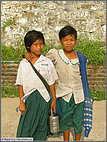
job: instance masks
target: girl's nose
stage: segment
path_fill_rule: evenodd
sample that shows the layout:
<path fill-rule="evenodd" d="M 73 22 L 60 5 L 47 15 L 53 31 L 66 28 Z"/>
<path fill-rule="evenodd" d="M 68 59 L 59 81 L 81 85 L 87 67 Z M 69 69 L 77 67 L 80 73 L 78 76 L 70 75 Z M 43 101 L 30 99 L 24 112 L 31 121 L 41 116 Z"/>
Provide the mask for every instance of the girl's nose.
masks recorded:
<path fill-rule="evenodd" d="M 68 40 L 67 44 L 71 44 L 71 42 L 72 41 Z"/>
<path fill-rule="evenodd" d="M 41 46 L 40 43 L 39 45 L 38 43 L 37 48 L 39 48 L 40 50 Z"/>

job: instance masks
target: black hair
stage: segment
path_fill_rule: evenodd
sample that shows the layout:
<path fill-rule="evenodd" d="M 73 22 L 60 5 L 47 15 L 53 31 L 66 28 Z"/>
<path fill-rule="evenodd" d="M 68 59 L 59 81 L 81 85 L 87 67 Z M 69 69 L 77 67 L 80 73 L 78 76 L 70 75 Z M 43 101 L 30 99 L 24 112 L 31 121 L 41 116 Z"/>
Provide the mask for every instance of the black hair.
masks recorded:
<path fill-rule="evenodd" d="M 24 42 L 25 44 L 26 50 L 30 52 L 30 49 L 27 47 L 31 47 L 31 46 L 36 40 L 41 39 L 43 40 L 43 44 L 45 44 L 45 40 L 43 35 L 40 31 L 32 30 L 33 31 L 28 31 L 25 36 L 24 38 Z"/>
<path fill-rule="evenodd" d="M 62 38 L 66 37 L 65 36 L 74 34 L 76 40 L 77 38 L 77 32 L 74 28 L 69 25 L 68 25 L 64 27 L 59 31 L 59 39 L 62 40 Z"/>

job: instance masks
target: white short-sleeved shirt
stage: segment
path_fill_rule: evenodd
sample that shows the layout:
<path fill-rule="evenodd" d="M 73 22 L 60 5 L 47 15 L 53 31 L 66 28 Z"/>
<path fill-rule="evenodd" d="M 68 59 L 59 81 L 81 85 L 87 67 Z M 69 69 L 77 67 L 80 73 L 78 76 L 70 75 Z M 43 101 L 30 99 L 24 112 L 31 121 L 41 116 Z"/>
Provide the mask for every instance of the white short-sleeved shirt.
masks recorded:
<path fill-rule="evenodd" d="M 74 95 L 74 99 L 76 104 L 81 102 L 84 101 L 84 95 L 82 83 L 80 72 L 79 64 L 79 60 L 78 58 L 70 60 L 68 59 L 64 53 L 63 49 L 58 50 L 54 49 L 51 49 L 46 56 L 51 59 L 51 62 L 52 60 L 54 64 L 58 75 L 58 83 L 56 89 L 56 97 L 62 97 L 65 101 L 69 102 L 69 101 L 71 97 L 73 93 Z"/>
<path fill-rule="evenodd" d="M 30 94 L 35 90 L 37 89 L 45 100 L 48 102 L 50 99 L 50 98 L 49 94 L 44 85 L 40 79 L 36 74 L 30 64 L 26 59 L 23 59 L 20 63 L 18 69 L 16 81 L 15 85 L 22 85 L 23 87 L 24 97 L 23 95 L 22 100 L 25 101 Z M 56 71 L 53 64 L 51 60 L 46 57 L 45 58 L 42 54 L 36 62 L 35 62 L 34 66 L 38 71 L 44 78 L 48 83 L 50 85 L 54 84 L 55 80 L 59 79 L 58 78 Z"/>

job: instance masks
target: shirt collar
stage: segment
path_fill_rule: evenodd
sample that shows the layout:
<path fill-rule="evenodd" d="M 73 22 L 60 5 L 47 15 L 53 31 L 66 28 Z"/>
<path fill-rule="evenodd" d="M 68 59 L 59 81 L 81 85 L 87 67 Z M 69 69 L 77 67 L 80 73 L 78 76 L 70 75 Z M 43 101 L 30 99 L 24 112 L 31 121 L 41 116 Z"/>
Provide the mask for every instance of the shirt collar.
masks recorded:
<path fill-rule="evenodd" d="M 43 62 L 41 61 L 46 61 L 46 57 L 42 55 L 40 55 L 40 56 L 36 62 L 34 63 Z M 24 58 L 23 60 L 27 62 L 29 62 Z"/>
<path fill-rule="evenodd" d="M 64 53 L 63 49 L 60 49 L 58 52 L 58 54 L 62 61 L 66 63 L 67 64 L 69 64 L 69 60 Z"/>
<path fill-rule="evenodd" d="M 72 63 L 70 64 L 74 65 L 79 63 L 79 59 L 77 58 L 78 59 L 69 60 L 64 53 L 63 49 L 60 49 L 58 52 L 58 54 L 62 61 L 67 64 Z"/>
<path fill-rule="evenodd" d="M 40 55 L 40 57 L 38 59 L 35 63 L 40 63 L 38 62 L 46 61 L 46 57 L 42 55 Z"/>
<path fill-rule="evenodd" d="M 46 57 L 41 54 L 38 60 L 39 62 L 47 59 L 46 58 Z"/>

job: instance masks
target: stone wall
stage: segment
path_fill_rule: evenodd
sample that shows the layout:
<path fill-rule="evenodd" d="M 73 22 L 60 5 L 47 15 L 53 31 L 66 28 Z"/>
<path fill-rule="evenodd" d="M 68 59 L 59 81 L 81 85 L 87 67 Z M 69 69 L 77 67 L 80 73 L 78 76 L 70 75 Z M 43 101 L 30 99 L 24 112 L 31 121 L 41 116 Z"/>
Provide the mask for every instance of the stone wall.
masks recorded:
<path fill-rule="evenodd" d="M 68 24 L 70 24 L 78 31 L 78 35 L 82 37 L 87 36 L 95 40 L 98 39 L 103 42 L 107 41 L 106 40 L 106 1 L 2 1 L 1 4 L 1 39 L 2 43 L 6 45 L 6 46 L 11 45 L 17 48 L 16 44 L 19 43 L 23 43 L 23 38 L 26 32 L 33 29 L 41 31 L 44 35 L 46 40 L 46 43 L 50 44 L 52 46 L 57 46 L 59 45 L 58 38 L 58 33 L 61 28 Z"/>
<path fill-rule="evenodd" d="M 106 67 L 100 66 L 92 67 L 94 66 L 88 65 L 87 68 L 87 74 L 89 85 L 90 88 L 93 89 L 98 89 L 105 90 L 106 86 L 105 77 L 106 79 Z M 16 78 L 18 65 L 17 63 L 2 63 L 1 66 L 1 86 L 14 86 Z"/>

